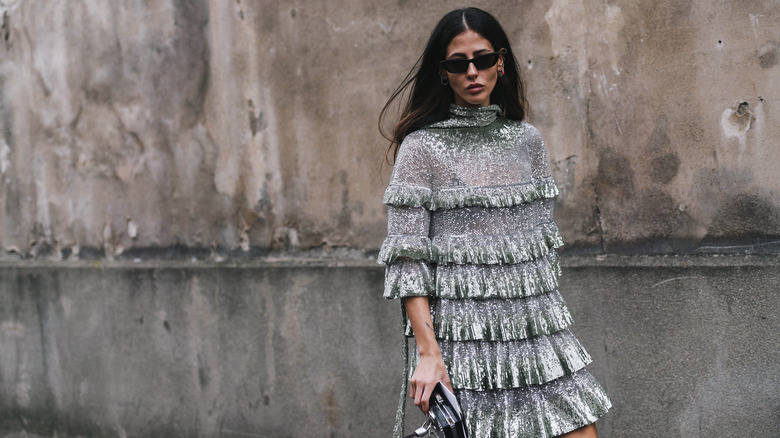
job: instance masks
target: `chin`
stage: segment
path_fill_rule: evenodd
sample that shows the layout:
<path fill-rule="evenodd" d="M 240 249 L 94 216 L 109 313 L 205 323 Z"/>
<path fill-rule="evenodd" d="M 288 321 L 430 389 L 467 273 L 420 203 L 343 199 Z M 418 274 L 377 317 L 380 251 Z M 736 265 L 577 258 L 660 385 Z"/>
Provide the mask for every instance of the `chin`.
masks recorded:
<path fill-rule="evenodd" d="M 468 98 L 459 95 L 459 99 L 455 99 L 455 103 L 462 106 L 478 107 L 479 106 L 485 106 L 489 103 L 489 98 L 482 98 L 474 96 L 467 96 Z"/>

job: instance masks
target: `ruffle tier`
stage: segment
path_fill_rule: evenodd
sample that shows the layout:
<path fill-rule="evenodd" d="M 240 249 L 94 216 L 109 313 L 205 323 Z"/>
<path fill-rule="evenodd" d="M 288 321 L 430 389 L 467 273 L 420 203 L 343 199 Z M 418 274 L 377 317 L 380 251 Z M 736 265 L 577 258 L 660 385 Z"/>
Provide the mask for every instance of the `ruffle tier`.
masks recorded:
<path fill-rule="evenodd" d="M 548 222 L 539 225 L 535 228 L 510 235 L 477 235 L 455 236 L 435 236 L 432 241 L 432 253 L 433 261 L 439 265 L 448 264 L 515 264 L 535 259 L 547 255 L 551 250 L 559 248 L 564 244 L 558 229 L 554 222 Z"/>
<path fill-rule="evenodd" d="M 401 206 L 423 207 L 431 211 L 464 207 L 508 207 L 541 199 L 554 198 L 559 192 L 552 178 L 548 177 L 511 185 L 479 187 L 456 187 L 437 189 L 432 189 L 425 187 L 402 185 L 389 185 L 384 194 L 383 201 L 386 205 Z"/>
<path fill-rule="evenodd" d="M 573 319 L 561 295 L 557 290 L 543 295 L 524 298 L 492 300 L 452 300 L 440 299 L 431 301 L 431 312 L 434 317 L 434 329 L 437 339 L 446 339 L 454 341 L 506 341 L 526 339 L 540 335 L 546 335 L 558 332 L 572 324 Z M 407 319 L 406 336 L 414 336 L 411 324 Z"/>
<path fill-rule="evenodd" d="M 585 367 L 592 360 L 590 356 L 567 328 L 551 335 L 534 337 L 529 339 L 501 342 L 439 340 L 439 345 L 453 388 L 479 390 L 509 389 L 546 383 L 575 372 Z M 418 357 L 415 353 L 412 363 L 412 370 L 417 366 Z"/>
<path fill-rule="evenodd" d="M 534 386 L 498 391 L 455 390 L 464 412 L 464 416 L 470 436 L 484 438 L 533 438 L 558 436 L 593 423 L 610 409 L 611 403 L 599 383 L 585 369 L 540 386 Z"/>
<path fill-rule="evenodd" d="M 435 290 L 434 267 L 424 260 L 406 259 L 396 261 L 396 262 L 386 267 L 385 272 L 384 292 L 383 296 L 387 299 L 395 299 L 412 296 L 428 296 Z"/>
<path fill-rule="evenodd" d="M 558 288 L 558 279 L 561 274 L 560 264 L 556 251 L 552 250 L 543 257 L 524 263 L 509 265 L 505 264 L 489 265 L 447 265 L 435 266 L 425 260 L 413 259 L 398 259 L 392 264 L 386 267 L 384 287 L 384 298 L 395 299 L 411 296 L 430 296 L 447 299 L 484 299 L 529 297 L 550 292 Z"/>
<path fill-rule="evenodd" d="M 514 264 L 473 265 L 469 264 L 453 265 L 441 265 L 436 268 L 436 282 L 434 296 L 449 299 L 475 298 L 482 299 L 505 298 L 517 298 L 538 295 L 555 290 L 558 286 L 558 279 L 561 274 L 560 262 L 555 250 L 550 250 L 546 255 L 526 263 Z"/>
<path fill-rule="evenodd" d="M 439 264 L 516 264 L 542 257 L 563 245 L 563 241 L 555 222 L 545 222 L 534 228 L 507 235 L 457 235 L 435 236 L 432 240 L 423 236 L 395 235 L 388 236 L 383 243 L 378 258 L 379 263 L 390 264 L 400 258 L 408 258 L 426 260 Z"/>
<path fill-rule="evenodd" d="M 392 235 L 386 237 L 383 243 L 378 256 L 378 262 L 389 265 L 398 259 L 402 258 L 406 258 L 429 261 L 432 261 L 431 241 L 428 237 L 407 235 Z"/>

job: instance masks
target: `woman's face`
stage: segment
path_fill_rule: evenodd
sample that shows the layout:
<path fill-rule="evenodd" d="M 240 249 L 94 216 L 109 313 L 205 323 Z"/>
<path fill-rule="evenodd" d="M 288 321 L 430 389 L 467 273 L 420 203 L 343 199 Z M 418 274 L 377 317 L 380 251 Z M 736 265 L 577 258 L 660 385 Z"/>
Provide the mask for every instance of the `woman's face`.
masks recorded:
<path fill-rule="evenodd" d="M 449 80 L 449 84 L 453 91 L 455 103 L 462 106 L 478 107 L 490 105 L 490 95 L 494 88 L 498 77 L 498 67 L 503 65 L 503 56 L 501 56 L 496 65 L 483 70 L 478 70 L 472 62 L 465 73 L 450 73 L 441 68 L 441 74 L 446 76 Z M 496 51 L 487 39 L 472 30 L 467 30 L 455 37 L 448 46 L 445 59 L 471 59 L 479 55 Z"/>

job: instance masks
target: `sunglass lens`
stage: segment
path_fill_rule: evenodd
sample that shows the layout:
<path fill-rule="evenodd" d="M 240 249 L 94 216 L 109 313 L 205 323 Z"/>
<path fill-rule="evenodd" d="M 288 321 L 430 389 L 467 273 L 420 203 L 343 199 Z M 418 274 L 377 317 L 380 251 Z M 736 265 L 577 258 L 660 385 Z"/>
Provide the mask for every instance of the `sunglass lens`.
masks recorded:
<path fill-rule="evenodd" d="M 476 57 L 472 61 L 478 70 L 483 70 L 489 68 L 493 66 L 497 63 L 498 55 L 493 53 L 487 54 Z"/>
<path fill-rule="evenodd" d="M 463 73 L 467 71 L 469 61 L 461 59 L 452 59 L 454 60 L 449 60 L 442 62 L 444 69 L 450 73 L 456 74 L 459 73 Z"/>
<path fill-rule="evenodd" d="M 498 60 L 498 53 L 491 53 L 477 56 L 470 60 L 462 59 L 454 59 L 446 60 L 441 63 L 444 69 L 450 73 L 456 74 L 465 73 L 468 69 L 470 63 L 474 63 L 475 67 L 479 70 L 483 70 L 494 66 Z"/>

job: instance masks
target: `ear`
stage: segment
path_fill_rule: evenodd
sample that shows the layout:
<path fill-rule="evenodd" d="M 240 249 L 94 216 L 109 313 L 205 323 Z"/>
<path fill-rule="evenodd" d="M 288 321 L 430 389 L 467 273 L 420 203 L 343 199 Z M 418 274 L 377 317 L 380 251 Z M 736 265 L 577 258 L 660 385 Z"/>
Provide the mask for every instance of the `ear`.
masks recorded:
<path fill-rule="evenodd" d="M 499 53 L 499 57 L 498 64 L 499 67 L 503 67 L 504 63 L 504 56 L 506 52 L 506 50 L 505 48 L 501 48 L 498 53 Z"/>

